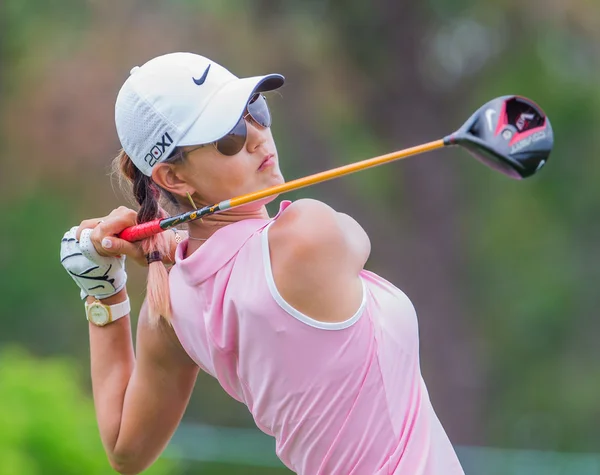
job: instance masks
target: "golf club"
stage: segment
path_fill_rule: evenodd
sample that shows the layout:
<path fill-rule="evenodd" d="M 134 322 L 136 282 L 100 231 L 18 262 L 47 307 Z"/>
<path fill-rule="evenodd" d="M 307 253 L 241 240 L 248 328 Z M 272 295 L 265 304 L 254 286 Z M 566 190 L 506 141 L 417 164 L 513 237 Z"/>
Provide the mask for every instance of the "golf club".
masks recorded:
<path fill-rule="evenodd" d="M 485 104 L 472 115 L 459 130 L 443 139 L 325 171 L 262 190 L 233 198 L 213 205 L 190 211 L 174 216 L 155 220 L 130 227 L 122 231 L 118 237 L 131 242 L 144 239 L 181 224 L 275 195 L 305 187 L 362 170 L 444 147 L 457 145 L 462 147 L 482 163 L 514 179 L 523 179 L 533 175 L 546 164 L 553 146 L 553 132 L 548 118 L 540 107 L 532 101 L 522 96 L 509 95 L 496 98 Z"/>

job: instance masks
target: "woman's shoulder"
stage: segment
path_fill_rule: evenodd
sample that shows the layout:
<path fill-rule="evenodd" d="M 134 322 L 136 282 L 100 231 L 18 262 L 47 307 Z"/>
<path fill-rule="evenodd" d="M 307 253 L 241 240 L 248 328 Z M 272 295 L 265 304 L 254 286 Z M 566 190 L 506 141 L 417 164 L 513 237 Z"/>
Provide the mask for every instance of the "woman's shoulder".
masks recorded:
<path fill-rule="evenodd" d="M 274 221 L 269 232 L 269 241 L 271 248 L 282 247 L 301 255 L 306 254 L 309 259 L 324 253 L 329 254 L 332 250 L 336 254 L 347 252 L 361 260 L 361 268 L 368 257 L 370 250 L 370 243 L 367 235 L 361 226 L 351 217 L 343 213 L 338 212 L 325 203 L 312 199 L 300 199 L 288 205 L 277 217 Z"/>
<path fill-rule="evenodd" d="M 335 238 L 339 233 L 337 212 L 335 210 L 323 202 L 313 199 L 300 199 L 289 204 L 278 216 L 271 226 L 269 233 L 271 242 L 280 240 L 284 242 L 290 242 L 290 238 L 297 245 L 312 245 L 320 243 L 326 243 L 329 238 Z"/>
<path fill-rule="evenodd" d="M 268 241 L 274 281 L 282 297 L 297 310 L 310 317 L 320 321 L 337 322 L 345 321 L 355 313 L 362 300 L 362 284 L 358 275 L 368 256 L 369 244 L 366 235 L 360 226 L 348 216 L 337 212 L 327 205 L 317 200 L 305 199 L 299 200 L 288 206 L 273 223 L 268 232 Z"/>

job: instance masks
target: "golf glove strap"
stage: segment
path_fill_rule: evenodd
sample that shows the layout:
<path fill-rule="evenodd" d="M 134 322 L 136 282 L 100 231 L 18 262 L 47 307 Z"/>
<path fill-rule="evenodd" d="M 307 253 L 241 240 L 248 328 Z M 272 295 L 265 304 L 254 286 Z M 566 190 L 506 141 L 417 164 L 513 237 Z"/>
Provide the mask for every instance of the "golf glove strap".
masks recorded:
<path fill-rule="evenodd" d="M 74 226 L 63 237 L 61 243 L 61 263 L 81 289 L 80 295 L 83 300 L 88 295 L 102 300 L 118 293 L 125 286 L 127 279 L 125 268 L 125 256 L 117 257 L 105 257 L 98 254 L 91 241 L 90 236 L 92 229 L 84 229 L 81 233 L 79 242 L 76 238 L 76 232 L 79 226 Z"/>

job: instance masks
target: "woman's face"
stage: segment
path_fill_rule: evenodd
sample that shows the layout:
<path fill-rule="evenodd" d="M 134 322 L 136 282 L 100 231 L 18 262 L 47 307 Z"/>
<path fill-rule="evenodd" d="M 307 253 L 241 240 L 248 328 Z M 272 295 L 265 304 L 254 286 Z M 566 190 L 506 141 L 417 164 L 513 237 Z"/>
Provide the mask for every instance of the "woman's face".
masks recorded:
<path fill-rule="evenodd" d="M 193 195 L 197 206 L 211 205 L 234 197 L 257 191 L 283 183 L 284 179 L 280 171 L 276 146 L 270 128 L 264 128 L 258 125 L 252 120 L 247 120 L 247 138 L 244 146 L 240 152 L 232 156 L 226 156 L 220 153 L 212 144 L 198 148 L 193 146 L 185 147 L 187 158 L 183 163 L 177 166 L 177 172 L 188 185 L 192 186 L 195 191 Z M 264 205 L 266 201 L 261 201 L 260 205 Z"/>

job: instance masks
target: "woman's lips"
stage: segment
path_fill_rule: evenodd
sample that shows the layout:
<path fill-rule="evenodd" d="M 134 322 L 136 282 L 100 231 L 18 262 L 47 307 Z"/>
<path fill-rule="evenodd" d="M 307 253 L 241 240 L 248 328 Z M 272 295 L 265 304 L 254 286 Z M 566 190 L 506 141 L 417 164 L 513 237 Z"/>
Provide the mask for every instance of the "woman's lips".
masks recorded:
<path fill-rule="evenodd" d="M 274 165 L 275 165 L 274 154 L 269 154 L 271 155 L 267 155 L 261 164 L 258 169 L 258 171 L 261 171 Z"/>

